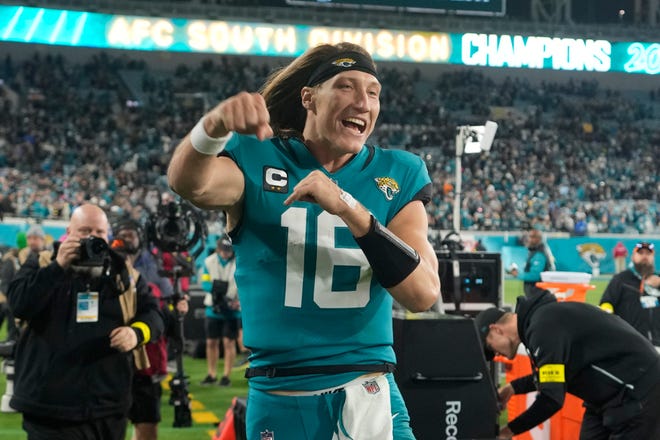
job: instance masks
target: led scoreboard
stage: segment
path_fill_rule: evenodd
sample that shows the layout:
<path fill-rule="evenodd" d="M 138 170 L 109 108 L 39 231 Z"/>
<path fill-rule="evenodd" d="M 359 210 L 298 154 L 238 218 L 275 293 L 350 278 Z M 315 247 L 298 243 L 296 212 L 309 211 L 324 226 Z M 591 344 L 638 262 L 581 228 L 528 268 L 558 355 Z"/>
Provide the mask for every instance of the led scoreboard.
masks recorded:
<path fill-rule="evenodd" d="M 261 56 L 296 57 L 309 48 L 325 43 L 334 44 L 346 40 L 362 46 L 378 61 L 451 64 L 467 66 L 597 72 L 619 72 L 657 75 L 660 71 L 660 41 L 612 41 L 603 39 L 476 33 L 455 33 L 407 30 L 267 23 L 163 17 L 149 17 L 17 6 L 0 6 L 0 42 L 26 43 L 133 50 L 187 52 Z"/>

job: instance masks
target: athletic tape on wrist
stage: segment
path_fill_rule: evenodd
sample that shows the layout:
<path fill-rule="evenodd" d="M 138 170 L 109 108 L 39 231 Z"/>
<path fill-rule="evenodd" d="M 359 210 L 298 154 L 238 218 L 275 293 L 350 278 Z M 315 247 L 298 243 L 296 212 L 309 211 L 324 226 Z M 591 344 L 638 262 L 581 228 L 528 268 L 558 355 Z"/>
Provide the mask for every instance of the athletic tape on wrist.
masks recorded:
<path fill-rule="evenodd" d="M 204 126 L 204 117 L 202 117 L 190 132 L 190 141 L 194 149 L 200 153 L 206 155 L 210 155 L 217 156 L 222 151 L 223 151 L 227 143 L 231 136 L 232 132 L 230 132 L 225 136 L 218 138 L 211 138 L 206 132 Z"/>
<path fill-rule="evenodd" d="M 340 194 L 340 199 L 346 203 L 351 209 L 355 209 L 357 205 L 357 201 L 355 200 L 351 194 L 341 189 Z"/>
<path fill-rule="evenodd" d="M 420 258 L 417 252 L 385 227 L 379 223 L 377 219 L 372 215 L 370 228 L 367 234 L 361 237 L 355 239 L 357 243 L 363 251 L 372 268 L 374 275 L 381 285 L 386 288 L 392 287 L 398 284 L 410 275 L 420 263 Z"/>

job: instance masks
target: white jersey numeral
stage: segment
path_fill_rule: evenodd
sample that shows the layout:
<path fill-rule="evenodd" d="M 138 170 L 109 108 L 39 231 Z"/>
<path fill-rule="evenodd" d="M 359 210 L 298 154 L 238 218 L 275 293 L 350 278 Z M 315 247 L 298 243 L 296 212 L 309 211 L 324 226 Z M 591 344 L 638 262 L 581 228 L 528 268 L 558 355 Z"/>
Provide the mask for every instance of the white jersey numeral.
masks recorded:
<path fill-rule="evenodd" d="M 335 232 L 337 228 L 346 228 L 345 223 L 338 217 L 324 211 L 317 217 L 316 251 L 316 262 L 313 291 L 314 302 L 321 308 L 362 308 L 368 303 L 370 294 L 371 274 L 367 260 L 360 248 L 345 248 L 337 247 L 335 240 Z M 302 304 L 304 269 L 304 262 L 306 242 L 308 209 L 292 206 L 281 215 L 281 225 L 288 229 L 288 235 L 286 261 L 286 279 L 285 306 L 301 308 Z M 339 266 L 359 268 L 359 276 L 354 290 L 332 291 L 334 271 Z"/>

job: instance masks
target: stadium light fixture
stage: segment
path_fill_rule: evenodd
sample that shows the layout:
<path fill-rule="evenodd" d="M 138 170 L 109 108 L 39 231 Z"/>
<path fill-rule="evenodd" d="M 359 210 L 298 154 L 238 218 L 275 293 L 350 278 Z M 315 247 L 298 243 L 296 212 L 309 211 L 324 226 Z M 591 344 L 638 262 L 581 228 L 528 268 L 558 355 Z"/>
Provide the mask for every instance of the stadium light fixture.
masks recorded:
<path fill-rule="evenodd" d="M 483 151 L 486 152 L 490 150 L 498 125 L 492 121 L 487 121 L 485 125 L 477 126 L 461 126 L 457 128 L 457 140 L 456 138 L 457 155 L 479 153 Z"/>
<path fill-rule="evenodd" d="M 456 136 L 456 142 L 455 191 L 453 217 L 453 229 L 457 234 L 460 230 L 460 203 L 462 184 L 462 158 L 463 154 L 473 154 L 490 151 L 498 126 L 498 124 L 492 121 L 487 121 L 483 126 L 461 126 L 457 127 Z"/>

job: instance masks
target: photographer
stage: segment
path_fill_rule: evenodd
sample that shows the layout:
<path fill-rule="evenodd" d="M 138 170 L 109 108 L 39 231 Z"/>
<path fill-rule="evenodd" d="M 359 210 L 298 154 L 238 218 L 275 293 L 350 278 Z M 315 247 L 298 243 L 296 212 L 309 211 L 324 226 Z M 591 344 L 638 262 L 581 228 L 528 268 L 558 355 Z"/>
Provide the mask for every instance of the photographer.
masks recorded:
<path fill-rule="evenodd" d="M 69 439 L 76 438 L 114 440 L 124 440 L 131 395 L 134 357 L 132 352 L 140 353 L 146 343 L 159 337 L 163 329 L 157 301 L 150 293 L 146 283 L 128 263 L 107 245 L 108 220 L 104 211 L 95 205 L 85 204 L 74 210 L 67 228 L 67 238 L 58 246 L 54 259 L 44 258 L 44 253 L 31 255 L 19 271 L 10 285 L 8 293 L 9 303 L 14 315 L 28 323 L 17 344 L 15 386 L 10 406 L 23 413 L 23 427 L 29 439 Z"/>
<path fill-rule="evenodd" d="M 201 385 L 210 385 L 217 382 L 217 364 L 219 356 L 219 348 L 220 338 L 222 338 L 224 363 L 223 375 L 219 382 L 219 386 L 231 386 L 229 377 L 236 355 L 236 346 L 239 330 L 240 308 L 234 274 L 236 266 L 234 253 L 231 240 L 225 236 L 218 239 L 216 243 L 216 252 L 207 257 L 204 262 L 204 273 L 202 277 L 202 287 L 207 293 L 203 302 L 206 307 L 205 315 L 207 376 L 201 381 Z"/>
<path fill-rule="evenodd" d="M 155 440 L 158 436 L 158 424 L 161 420 L 161 405 L 162 389 L 161 382 L 167 375 L 167 338 L 175 336 L 175 328 L 177 321 L 177 312 L 183 315 L 188 312 L 188 301 L 185 297 L 173 298 L 173 288 L 168 278 L 160 275 L 158 264 L 153 254 L 146 248 L 143 229 L 139 223 L 132 219 L 127 218 L 118 220 L 112 225 L 113 249 L 125 256 L 127 260 L 136 269 L 149 285 L 155 297 L 160 300 L 161 313 L 165 324 L 165 332 L 160 338 L 147 344 L 146 349 L 150 364 L 149 368 L 137 370 L 133 382 L 133 402 L 129 414 L 129 419 L 134 425 L 134 440 Z M 176 311 L 169 305 L 176 300 Z"/>

